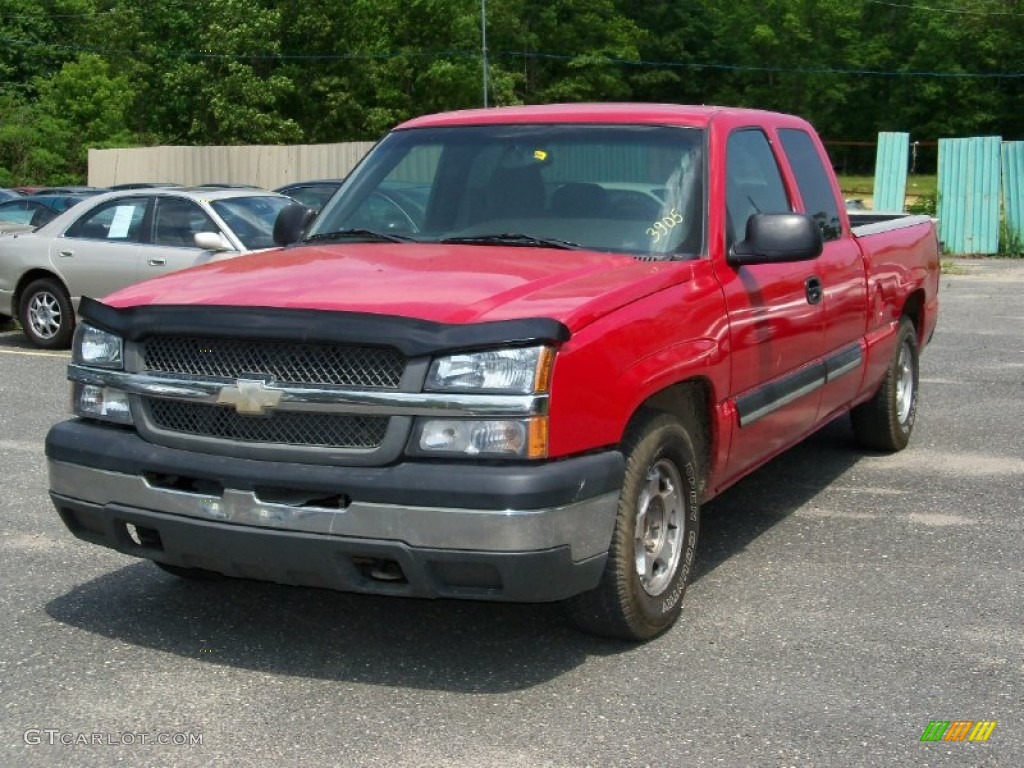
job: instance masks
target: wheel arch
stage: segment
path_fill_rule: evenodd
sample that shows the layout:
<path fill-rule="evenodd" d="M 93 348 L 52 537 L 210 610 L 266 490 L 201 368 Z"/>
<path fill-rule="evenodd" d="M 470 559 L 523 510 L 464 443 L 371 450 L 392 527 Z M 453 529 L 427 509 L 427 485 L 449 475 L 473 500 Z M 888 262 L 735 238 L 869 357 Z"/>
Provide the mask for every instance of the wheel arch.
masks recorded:
<path fill-rule="evenodd" d="M 703 377 L 694 377 L 671 385 L 653 394 L 638 406 L 630 416 L 623 432 L 623 440 L 638 421 L 659 413 L 667 413 L 679 419 L 688 429 L 699 465 L 698 474 L 698 483 L 701 495 L 705 493 L 711 472 L 713 452 L 716 444 L 715 423 L 713 416 L 713 389 L 711 381 Z"/>
<path fill-rule="evenodd" d="M 902 309 L 901 316 L 906 317 L 913 323 L 919 346 L 923 344 L 925 340 L 922 337 L 924 322 L 923 323 L 926 298 L 924 289 L 920 288 L 912 292 L 907 296 Z"/>
<path fill-rule="evenodd" d="M 68 286 L 61 276 L 57 273 L 51 270 L 43 268 L 34 268 L 25 272 L 19 279 L 15 287 L 12 297 L 12 309 L 17 317 L 23 294 L 25 289 L 33 282 L 40 279 L 52 279 L 59 283 L 72 301 L 72 307 L 75 303 Z"/>

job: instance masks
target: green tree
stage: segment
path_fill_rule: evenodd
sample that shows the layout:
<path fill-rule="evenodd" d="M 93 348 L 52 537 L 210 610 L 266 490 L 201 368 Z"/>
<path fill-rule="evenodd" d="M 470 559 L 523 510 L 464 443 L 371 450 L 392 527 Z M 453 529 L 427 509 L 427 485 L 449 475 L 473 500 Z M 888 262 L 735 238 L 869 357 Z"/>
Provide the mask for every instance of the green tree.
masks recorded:
<path fill-rule="evenodd" d="M 496 67 L 516 75 L 514 100 L 529 103 L 545 103 L 559 101 L 627 100 L 633 95 L 624 71 L 628 64 L 639 60 L 639 44 L 644 34 L 636 23 L 618 11 L 613 0 L 502 0 L 488 5 L 489 10 L 494 6 L 494 19 L 489 23 L 491 47 L 495 52 Z"/>
<path fill-rule="evenodd" d="M 87 149 L 130 146 L 135 145 L 134 136 L 127 128 L 127 115 L 135 99 L 134 88 L 126 76 L 111 76 L 107 62 L 95 54 L 81 54 L 77 60 L 65 64 L 58 73 L 49 78 L 38 78 L 34 84 L 40 96 L 29 112 L 35 129 L 37 144 L 30 149 L 30 175 L 46 177 L 51 183 L 71 181 L 83 178 L 88 171 Z"/>

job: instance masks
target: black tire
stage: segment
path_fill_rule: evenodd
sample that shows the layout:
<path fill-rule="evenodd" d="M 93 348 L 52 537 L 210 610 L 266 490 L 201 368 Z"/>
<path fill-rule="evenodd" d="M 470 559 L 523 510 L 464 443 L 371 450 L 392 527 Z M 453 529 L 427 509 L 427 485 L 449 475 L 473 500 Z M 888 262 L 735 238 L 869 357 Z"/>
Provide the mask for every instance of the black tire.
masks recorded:
<path fill-rule="evenodd" d="M 580 628 L 593 634 L 629 640 L 647 640 L 665 631 L 675 623 L 680 613 L 682 600 L 695 561 L 700 519 L 698 497 L 699 469 L 690 428 L 669 414 L 653 414 L 639 420 L 627 433 L 622 445 L 626 460 L 625 476 L 619 500 L 617 518 L 605 569 L 599 584 L 595 589 L 572 598 L 568 604 L 573 619 Z M 644 561 L 643 574 L 637 564 L 640 559 Z M 638 532 L 638 523 L 645 527 Z"/>
<path fill-rule="evenodd" d="M 19 306 L 19 318 L 24 333 L 31 343 L 38 347 L 46 349 L 64 349 L 70 346 L 75 324 L 74 310 L 67 292 L 58 280 L 51 278 L 42 278 L 34 281 L 28 285 L 21 295 Z"/>
<path fill-rule="evenodd" d="M 179 578 L 191 581 L 212 582 L 227 580 L 229 577 L 221 573 L 201 568 L 194 568 L 175 565 L 156 561 L 151 561 L 160 569 Z"/>
<path fill-rule="evenodd" d="M 915 422 L 918 402 L 919 366 L 919 350 L 915 326 L 906 316 L 900 319 L 897 333 L 896 348 L 880 387 L 873 398 L 851 410 L 851 418 L 855 436 L 859 444 L 866 449 L 887 452 L 899 451 L 907 446 Z"/>

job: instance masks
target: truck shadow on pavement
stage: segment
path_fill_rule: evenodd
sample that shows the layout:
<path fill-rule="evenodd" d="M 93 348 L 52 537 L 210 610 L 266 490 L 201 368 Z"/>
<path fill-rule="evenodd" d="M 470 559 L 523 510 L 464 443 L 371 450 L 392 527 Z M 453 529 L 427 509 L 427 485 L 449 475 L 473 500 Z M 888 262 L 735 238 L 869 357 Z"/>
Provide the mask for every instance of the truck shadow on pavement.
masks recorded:
<path fill-rule="evenodd" d="M 385 686 L 481 693 L 499 693 L 529 688 L 557 677 L 584 663 L 589 656 L 634 652 L 688 642 L 680 626 L 645 647 L 583 635 L 570 625 L 560 605 L 526 605 L 366 596 L 238 580 L 192 584 L 167 575 L 148 562 L 136 562 L 76 587 L 46 604 L 47 614 L 58 622 L 128 644 L 258 672 Z M 839 419 L 740 483 L 706 507 L 695 579 L 705 576 L 793 512 L 852 466 L 863 454 L 855 448 L 847 419 Z M 685 601 L 681 625 L 687 620 Z"/>
<path fill-rule="evenodd" d="M 848 416 L 844 415 L 834 420 L 812 435 L 738 483 L 702 508 L 699 551 L 693 581 L 698 580 L 741 551 L 768 530 L 810 501 L 868 454 L 856 444 Z"/>

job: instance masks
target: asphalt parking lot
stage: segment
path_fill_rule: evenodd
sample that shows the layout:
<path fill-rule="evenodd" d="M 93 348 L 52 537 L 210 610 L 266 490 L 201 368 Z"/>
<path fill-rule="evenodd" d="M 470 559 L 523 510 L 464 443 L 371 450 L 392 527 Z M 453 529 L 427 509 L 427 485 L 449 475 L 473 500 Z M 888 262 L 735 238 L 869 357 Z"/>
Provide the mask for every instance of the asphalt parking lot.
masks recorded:
<path fill-rule="evenodd" d="M 141 561 L 77 541 L 63 528 L 49 502 L 42 443 L 48 427 L 66 414 L 65 354 L 35 352 L 15 331 L 0 333 L 0 701 L 0 764 L 5 766 L 120 765 L 561 767 L 590 766 L 1002 766 L 1020 768 L 1024 758 L 1024 261 L 962 261 L 964 274 L 942 278 L 940 327 L 922 358 L 921 405 L 911 447 L 896 456 L 868 455 L 855 448 L 847 419 L 840 419 L 727 492 L 705 509 L 697 572 L 676 628 L 647 645 L 632 646 L 586 637 L 572 629 L 556 607 L 383 599 L 236 581 L 206 585 L 185 584 Z M 987 742 L 921 742 L 930 721 L 995 721 Z"/>

